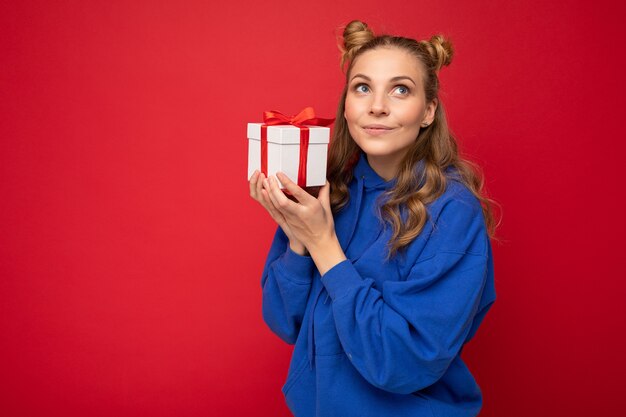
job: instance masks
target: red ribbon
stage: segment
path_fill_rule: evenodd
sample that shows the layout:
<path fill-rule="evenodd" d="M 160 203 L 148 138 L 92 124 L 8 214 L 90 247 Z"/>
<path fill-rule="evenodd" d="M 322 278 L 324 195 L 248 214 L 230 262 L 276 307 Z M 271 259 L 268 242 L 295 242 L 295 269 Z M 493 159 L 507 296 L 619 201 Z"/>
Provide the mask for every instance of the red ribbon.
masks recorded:
<path fill-rule="evenodd" d="M 267 127 L 277 125 L 292 125 L 300 128 L 300 146 L 298 176 L 297 184 L 301 187 L 306 187 L 306 176 L 307 160 L 309 141 L 309 128 L 304 125 L 315 126 L 328 126 L 333 123 L 334 119 L 329 119 L 317 118 L 312 107 L 307 107 L 295 116 L 289 117 L 278 111 L 265 111 L 263 117 L 264 124 L 261 127 L 261 170 L 267 177 Z"/>

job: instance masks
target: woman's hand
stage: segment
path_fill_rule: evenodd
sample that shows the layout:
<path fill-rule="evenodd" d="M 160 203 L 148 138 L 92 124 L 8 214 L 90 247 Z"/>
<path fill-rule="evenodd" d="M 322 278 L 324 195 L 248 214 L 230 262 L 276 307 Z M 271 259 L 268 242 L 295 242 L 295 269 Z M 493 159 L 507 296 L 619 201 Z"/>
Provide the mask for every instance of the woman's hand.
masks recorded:
<path fill-rule="evenodd" d="M 264 174 L 257 170 L 256 170 L 250 179 L 249 185 L 251 197 L 262 205 L 281 228 L 288 238 L 290 243 L 290 248 L 295 252 L 301 255 L 306 255 L 306 249 L 304 245 L 295 238 L 283 215 L 279 211 L 275 209 L 268 195 L 268 191 L 263 188 L 263 182 L 266 180 Z"/>
<path fill-rule="evenodd" d="M 291 201 L 280 189 L 276 178 L 272 177 L 263 180 L 263 192 L 266 192 L 272 207 L 269 211 L 281 219 L 285 223 L 295 239 L 303 244 L 311 255 L 319 270 L 322 275 L 336 264 L 346 259 L 345 255 L 339 243 L 335 232 L 334 221 L 330 204 L 330 186 L 328 182 L 320 189 L 318 197 L 313 197 L 283 174 L 278 172 L 277 178 L 298 202 Z"/>

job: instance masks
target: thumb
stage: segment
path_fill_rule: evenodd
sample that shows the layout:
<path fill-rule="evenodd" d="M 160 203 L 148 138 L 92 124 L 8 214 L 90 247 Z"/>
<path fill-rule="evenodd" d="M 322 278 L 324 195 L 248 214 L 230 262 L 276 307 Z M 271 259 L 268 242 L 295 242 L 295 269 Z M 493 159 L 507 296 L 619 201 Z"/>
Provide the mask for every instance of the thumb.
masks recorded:
<path fill-rule="evenodd" d="M 331 211 L 330 200 L 330 184 L 327 180 L 325 184 L 325 185 L 321 188 L 318 195 L 318 199 L 326 211 L 329 212 Z"/>

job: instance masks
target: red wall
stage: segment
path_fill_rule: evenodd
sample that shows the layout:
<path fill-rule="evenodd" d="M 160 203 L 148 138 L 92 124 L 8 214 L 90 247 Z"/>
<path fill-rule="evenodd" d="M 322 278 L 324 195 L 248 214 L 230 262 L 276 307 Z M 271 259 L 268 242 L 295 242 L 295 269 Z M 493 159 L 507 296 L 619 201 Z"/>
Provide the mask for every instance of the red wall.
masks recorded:
<path fill-rule="evenodd" d="M 494 246 L 498 300 L 464 355 L 484 393 L 483 416 L 616 416 L 623 407 L 626 337 L 625 225 L 623 112 L 625 107 L 624 8 L 616 1 L 575 2 L 407 1 L 355 1 L 348 4 L 327 0 L 310 4 L 287 1 L 249 3 L 196 1 L 2 2 L 0 19 L 0 414 L 8 416 L 288 416 L 280 391 L 291 351 L 261 322 L 260 272 L 275 227 L 266 214 L 247 197 L 245 123 L 260 120 L 263 110 L 278 109 L 291 114 L 310 104 L 323 116 L 333 116 L 342 82 L 333 30 L 357 17 L 379 30 L 423 38 L 439 31 L 452 37 L 458 51 L 452 66 L 442 71 L 443 101 L 464 153 L 484 167 L 489 193 L 503 205 L 501 243 Z"/>

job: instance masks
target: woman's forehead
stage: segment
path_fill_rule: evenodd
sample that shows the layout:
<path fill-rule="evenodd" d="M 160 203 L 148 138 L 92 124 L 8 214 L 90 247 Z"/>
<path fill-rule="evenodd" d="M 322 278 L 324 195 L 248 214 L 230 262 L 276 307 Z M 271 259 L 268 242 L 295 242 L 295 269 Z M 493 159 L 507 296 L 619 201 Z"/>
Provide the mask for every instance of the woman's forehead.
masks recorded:
<path fill-rule="evenodd" d="M 421 80 L 423 73 L 422 66 L 418 59 L 412 54 L 402 49 L 395 47 L 382 47 L 370 50 L 363 53 L 356 58 L 351 68 L 349 75 L 349 80 L 353 78 L 356 74 L 364 75 L 372 79 L 390 79 L 399 76 L 406 76 L 415 77 Z"/>

